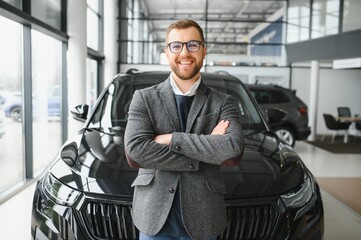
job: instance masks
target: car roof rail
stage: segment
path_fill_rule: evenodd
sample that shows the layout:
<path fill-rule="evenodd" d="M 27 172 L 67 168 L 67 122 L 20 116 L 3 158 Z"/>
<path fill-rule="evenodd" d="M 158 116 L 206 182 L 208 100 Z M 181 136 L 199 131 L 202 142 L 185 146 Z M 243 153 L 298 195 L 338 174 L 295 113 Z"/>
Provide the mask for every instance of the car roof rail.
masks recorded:
<path fill-rule="evenodd" d="M 214 73 L 228 76 L 232 76 L 231 75 L 229 72 L 222 70 L 217 70 L 219 71 L 215 71 Z"/>
<path fill-rule="evenodd" d="M 126 73 L 127 74 L 135 74 L 140 72 L 140 70 L 135 68 L 131 68 L 127 70 Z"/>

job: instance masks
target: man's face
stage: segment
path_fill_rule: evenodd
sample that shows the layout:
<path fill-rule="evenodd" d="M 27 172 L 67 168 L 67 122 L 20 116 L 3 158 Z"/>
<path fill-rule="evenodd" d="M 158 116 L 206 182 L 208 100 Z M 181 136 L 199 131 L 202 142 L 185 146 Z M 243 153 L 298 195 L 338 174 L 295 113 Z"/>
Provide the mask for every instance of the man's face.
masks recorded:
<path fill-rule="evenodd" d="M 206 49 L 202 43 L 200 49 L 196 52 L 189 52 L 185 43 L 181 52 L 179 53 L 172 53 L 167 45 L 165 51 L 168 61 L 173 72 L 179 79 L 184 80 L 198 80 L 200 73 L 200 69 L 202 68 L 204 59 L 206 54 Z M 193 40 L 201 41 L 201 37 L 198 31 L 195 27 L 190 27 L 183 29 L 174 29 L 169 32 L 168 37 L 168 43 L 176 41 L 183 42 L 187 42 Z"/>

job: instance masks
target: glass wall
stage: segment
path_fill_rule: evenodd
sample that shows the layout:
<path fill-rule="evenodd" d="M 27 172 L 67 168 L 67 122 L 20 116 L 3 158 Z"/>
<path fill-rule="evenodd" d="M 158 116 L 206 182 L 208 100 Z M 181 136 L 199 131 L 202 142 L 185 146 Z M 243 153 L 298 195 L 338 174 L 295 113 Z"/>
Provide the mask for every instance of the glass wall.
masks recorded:
<path fill-rule="evenodd" d="M 100 15 L 99 0 L 88 0 L 87 3 L 88 4 L 87 11 L 87 46 L 97 51 L 100 50 L 99 46 L 100 26 L 101 22 L 100 21 Z"/>
<path fill-rule="evenodd" d="M 310 19 L 310 0 L 292 0 L 290 1 L 289 2 L 288 11 L 287 38 L 287 42 L 289 43 L 301 41 L 309 39 Z"/>
<path fill-rule="evenodd" d="M 361 20 L 360 16 L 361 10 L 361 1 L 359 0 L 344 0 L 343 17 L 343 24 L 342 28 L 344 32 L 348 31 L 357 30 L 361 29 Z"/>
<path fill-rule="evenodd" d="M 312 29 L 311 38 L 316 38 L 339 33 L 338 32 L 340 3 L 340 0 L 314 0 L 312 10 Z"/>
<path fill-rule="evenodd" d="M 32 98 L 33 114 L 33 167 L 35 175 L 43 170 L 51 161 L 61 146 L 62 142 L 61 104 L 61 89 L 62 81 L 61 70 L 62 66 L 61 61 L 61 42 L 34 30 L 32 30 L 32 83 L 32 90 L 33 100 Z"/>
<path fill-rule="evenodd" d="M 2 32 L 6 32 L 6 34 L 2 34 L 0 41 L 0 114 L 0 192 L 19 182 L 24 179 L 24 161 L 23 148 L 24 136 L 22 130 L 22 65 L 23 67 L 22 58 L 22 27 L 20 24 L 0 16 L 0 28 Z"/>
<path fill-rule="evenodd" d="M 62 119 L 67 119 L 63 115 L 62 106 L 68 102 L 62 98 L 62 91 L 66 86 L 65 58 L 67 35 L 60 30 L 66 29 L 64 15 L 65 0 L 54 0 L 4 1 L 0 0 L 2 8 L 0 12 L 0 27 L 2 34 L 0 38 L 0 145 L 0 204 L 8 193 L 15 192 L 28 181 L 38 176 L 54 157 L 67 135 L 62 130 L 67 128 L 67 122 L 62 122 Z M 27 17 L 30 13 L 33 17 Z"/>
<path fill-rule="evenodd" d="M 7 0 L 6 2 L 11 5 L 19 9 L 23 8 L 22 7 L 22 1 L 24 0 Z"/>
<path fill-rule="evenodd" d="M 92 108 L 98 95 L 98 91 L 103 87 L 101 77 L 102 62 L 104 58 L 103 51 L 103 0 L 87 0 L 87 37 L 88 55 L 86 69 L 87 73 L 86 86 L 86 103 Z M 106 80 L 109 81 L 109 79 Z"/>
<path fill-rule="evenodd" d="M 101 75 L 103 67 L 104 54 L 103 52 L 104 48 L 103 44 L 104 34 L 103 28 L 104 18 L 103 6 L 104 6 L 103 0 L 87 0 L 88 7 L 87 8 L 87 45 L 89 50 L 86 67 L 87 74 L 86 81 L 86 103 L 91 107 L 93 107 L 99 91 L 103 88 L 102 80 Z M 109 79 L 106 80 L 109 81 Z"/>
<path fill-rule="evenodd" d="M 98 85 L 98 62 L 95 60 L 87 58 L 87 65 L 86 94 L 86 102 L 90 107 L 91 108 L 93 107 L 96 99 L 98 95 L 97 89 Z"/>
<path fill-rule="evenodd" d="M 53 27 L 60 30 L 61 28 L 61 0 L 31 0 L 31 12 L 32 16 L 33 16 Z"/>
<path fill-rule="evenodd" d="M 361 0 L 289 0 L 287 15 L 287 43 L 291 43 L 333 35 L 340 34 L 343 32 L 357 30 L 361 29 L 361 18 L 359 17 L 361 9 Z"/>
<path fill-rule="evenodd" d="M 284 13 L 286 6 L 286 1 L 282 0 L 266 1 L 233 1 L 229 0 L 221 1 L 194 1 L 191 9 L 188 4 L 180 4 L 175 1 L 168 4 L 161 4 L 161 0 L 155 2 L 135 0 L 126 0 L 118 2 L 121 4 L 119 11 L 120 18 L 120 41 L 120 64 L 167 64 L 164 55 L 166 30 L 168 26 L 176 20 L 187 18 L 195 20 L 202 28 L 204 32 L 207 51 L 206 65 L 213 66 L 261 66 L 265 65 L 280 66 L 284 57 L 283 48 L 285 42 L 284 35 L 285 24 Z"/>

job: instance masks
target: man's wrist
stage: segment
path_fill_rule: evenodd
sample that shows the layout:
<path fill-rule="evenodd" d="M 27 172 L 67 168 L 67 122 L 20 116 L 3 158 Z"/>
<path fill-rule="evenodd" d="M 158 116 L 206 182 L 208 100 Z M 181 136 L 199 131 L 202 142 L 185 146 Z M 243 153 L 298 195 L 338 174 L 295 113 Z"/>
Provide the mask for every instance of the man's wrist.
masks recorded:
<path fill-rule="evenodd" d="M 166 145 L 170 145 L 172 138 L 172 134 L 163 134 L 155 136 L 154 141 L 160 144 Z"/>

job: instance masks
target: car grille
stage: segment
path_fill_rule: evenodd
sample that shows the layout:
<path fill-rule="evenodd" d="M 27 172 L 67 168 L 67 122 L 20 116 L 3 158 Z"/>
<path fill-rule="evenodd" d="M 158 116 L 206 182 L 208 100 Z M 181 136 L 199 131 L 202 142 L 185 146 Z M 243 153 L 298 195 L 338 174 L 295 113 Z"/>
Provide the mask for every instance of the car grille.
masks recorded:
<path fill-rule="evenodd" d="M 131 210 L 132 208 L 130 203 L 128 204 L 108 203 L 102 202 L 88 201 L 85 207 L 81 210 L 81 215 L 87 227 L 88 231 L 97 239 L 137 239 L 137 231 L 133 223 L 132 219 Z"/>
<path fill-rule="evenodd" d="M 81 215 L 91 235 L 97 239 L 137 239 L 138 231 L 133 224 L 131 212 L 132 208 L 131 203 L 126 204 L 120 203 L 97 202 L 92 200 L 87 202 L 86 206 L 82 208 Z M 228 240 L 254 240 L 271 239 L 277 225 L 279 214 L 275 206 L 271 204 L 263 204 L 265 205 L 247 206 L 231 206 L 227 207 L 228 222 L 226 230 L 217 239 Z"/>
<path fill-rule="evenodd" d="M 275 206 L 271 204 L 264 204 L 266 205 L 247 206 L 227 207 L 228 224 L 226 229 L 221 236 L 220 239 L 245 240 L 254 240 L 271 239 L 278 222 L 279 214 Z"/>

